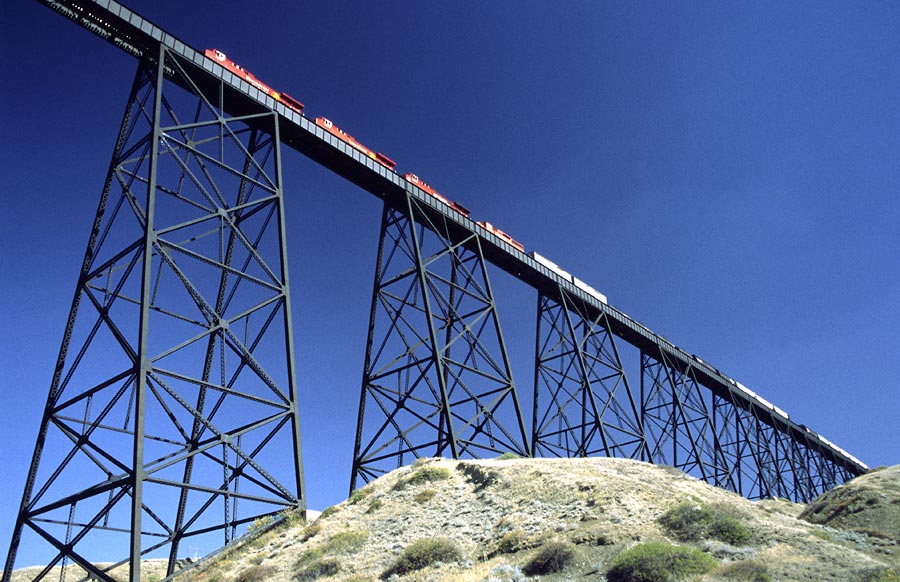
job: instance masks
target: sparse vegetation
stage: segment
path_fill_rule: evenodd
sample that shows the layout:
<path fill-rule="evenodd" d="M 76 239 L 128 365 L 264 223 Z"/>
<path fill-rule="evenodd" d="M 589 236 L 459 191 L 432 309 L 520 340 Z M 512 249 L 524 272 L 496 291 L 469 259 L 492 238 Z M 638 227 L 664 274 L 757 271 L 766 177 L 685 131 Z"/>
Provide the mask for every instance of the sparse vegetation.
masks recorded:
<path fill-rule="evenodd" d="M 334 534 L 324 545 L 327 553 L 349 552 L 358 548 L 364 544 L 369 535 L 369 531 L 357 530 L 345 530 Z"/>
<path fill-rule="evenodd" d="M 515 553 L 525 548 L 526 542 L 526 534 L 522 531 L 517 529 L 508 532 L 500 537 L 494 550 L 490 555 L 507 554 Z"/>
<path fill-rule="evenodd" d="M 756 561 L 749 560 L 734 563 L 727 566 L 722 570 L 722 576 L 728 579 L 744 582 L 770 582 L 771 578 L 765 565 Z"/>
<path fill-rule="evenodd" d="M 716 560 L 696 548 L 653 542 L 637 545 L 620 553 L 612 562 L 607 575 L 608 582 L 668 582 L 682 579 L 688 576 L 706 573 L 716 566 Z"/>
<path fill-rule="evenodd" d="M 250 533 L 254 533 L 265 529 L 269 527 L 274 523 L 275 519 L 272 515 L 264 515 L 254 520 L 248 527 L 247 532 Z"/>
<path fill-rule="evenodd" d="M 877 568 L 877 569 L 865 571 L 860 577 L 860 582 L 900 582 L 900 571 L 890 568 Z"/>
<path fill-rule="evenodd" d="M 444 480 L 450 478 L 450 472 L 447 468 L 443 467 L 428 466 L 426 465 L 414 471 L 410 476 L 405 479 L 398 480 L 392 490 L 399 491 L 404 489 L 408 486 L 412 486 Z"/>
<path fill-rule="evenodd" d="M 543 546 L 531 560 L 524 566 L 523 571 L 527 576 L 535 576 L 561 572 L 566 568 L 573 564 L 575 559 L 575 553 L 572 547 L 569 543 L 562 540 L 553 540 Z"/>
<path fill-rule="evenodd" d="M 437 491 L 433 489 L 423 489 L 414 496 L 414 501 L 421 504 L 427 503 L 429 501 L 437 494 Z"/>
<path fill-rule="evenodd" d="M 336 506 L 330 506 L 323 510 L 319 518 L 320 519 L 325 519 L 338 512 L 339 507 L 335 505 Z"/>
<path fill-rule="evenodd" d="M 339 573 L 341 569 L 339 561 L 334 558 L 327 557 L 315 560 L 299 568 L 295 574 L 295 580 L 298 582 L 312 581 L 325 576 L 333 576 Z"/>
<path fill-rule="evenodd" d="M 411 466 L 414 470 L 428 464 L 432 463 L 441 459 L 441 457 L 423 457 L 415 459 Z"/>
<path fill-rule="evenodd" d="M 354 490 L 351 494 L 348 500 L 351 505 L 355 504 L 361 501 L 370 495 L 374 492 L 374 488 L 367 486 L 364 487 L 356 490 Z"/>
<path fill-rule="evenodd" d="M 299 535 L 298 540 L 301 543 L 306 541 L 310 539 L 320 532 L 322 528 L 321 523 L 313 523 L 305 528 Z"/>
<path fill-rule="evenodd" d="M 439 537 L 419 540 L 411 544 L 404 550 L 395 563 L 382 573 L 381 578 L 386 579 L 395 574 L 401 575 L 422 569 L 438 562 L 446 563 L 459 561 L 462 556 L 461 550 L 456 543 L 449 539 Z"/>
<path fill-rule="evenodd" d="M 383 506 L 383 501 L 379 498 L 374 500 L 373 500 L 366 511 L 366 514 L 371 514 L 375 512 Z"/>
<path fill-rule="evenodd" d="M 664 527 L 677 538 L 682 541 L 696 541 L 709 538 L 717 539 L 732 545 L 741 545 L 747 543 L 751 536 L 749 529 L 737 520 L 728 509 L 722 506 L 710 506 L 700 503 L 681 503 L 668 511 L 658 520 Z"/>
<path fill-rule="evenodd" d="M 894 466 L 869 471 L 852 482 L 835 488 L 816 499 L 800 514 L 800 518 L 809 522 L 843 530 L 849 530 L 865 534 L 870 537 L 893 541 L 900 540 L 900 466 Z"/>
<path fill-rule="evenodd" d="M 295 569 L 300 572 L 310 569 L 311 573 L 330 566 L 316 563 L 323 562 L 326 557 L 332 558 L 334 554 L 342 554 L 349 553 L 361 547 L 365 542 L 369 535 L 367 531 L 353 530 L 344 530 L 333 535 L 323 543 L 302 553 L 296 562 Z"/>
<path fill-rule="evenodd" d="M 262 582 L 270 579 L 274 570 L 272 567 L 255 565 L 245 570 L 240 573 L 235 580 L 235 582 Z"/>

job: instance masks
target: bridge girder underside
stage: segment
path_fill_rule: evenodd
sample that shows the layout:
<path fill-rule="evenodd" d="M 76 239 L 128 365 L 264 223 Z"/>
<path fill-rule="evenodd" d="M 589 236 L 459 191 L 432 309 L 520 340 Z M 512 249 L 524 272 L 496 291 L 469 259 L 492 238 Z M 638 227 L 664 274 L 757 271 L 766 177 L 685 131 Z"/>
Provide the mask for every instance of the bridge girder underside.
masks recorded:
<path fill-rule="evenodd" d="M 528 454 L 527 435 L 479 239 L 474 233 L 461 234 L 444 218 L 434 218 L 411 196 L 407 196 L 405 208 L 384 207 L 365 362 L 350 490 L 356 489 L 358 478 L 367 482 L 418 457 L 477 458 L 511 452 L 524 456 Z"/>
<path fill-rule="evenodd" d="M 35 579 L 47 579 L 53 567 L 84 569 L 92 580 L 139 579 L 141 559 L 164 558 L 170 575 L 190 553 L 209 552 L 233 540 L 238 527 L 289 508 L 305 509 L 285 248 L 278 117 L 264 109 L 236 118 L 226 115 L 225 91 L 196 86 L 189 66 L 163 47 L 157 59 L 139 65 L 98 207 L 64 335 L 4 573 L 9 580 L 20 542 L 46 549 L 46 566 Z"/>

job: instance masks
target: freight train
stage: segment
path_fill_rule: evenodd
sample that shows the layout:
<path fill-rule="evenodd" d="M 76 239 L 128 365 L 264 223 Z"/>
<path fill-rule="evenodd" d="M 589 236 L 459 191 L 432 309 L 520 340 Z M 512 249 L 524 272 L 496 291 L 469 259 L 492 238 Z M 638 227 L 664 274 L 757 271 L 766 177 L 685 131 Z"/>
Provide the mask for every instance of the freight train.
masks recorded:
<path fill-rule="evenodd" d="M 258 80 L 255 76 L 233 61 L 228 58 L 225 53 L 216 49 L 206 49 L 204 52 L 205 56 L 211 59 L 266 94 L 281 102 L 301 115 L 305 106 L 285 93 L 276 91 L 267 85 Z"/>
<path fill-rule="evenodd" d="M 318 117 L 314 120 L 316 124 L 354 148 L 392 171 L 396 168 L 396 163 L 384 154 L 372 150 L 363 145 L 350 135 L 344 131 L 335 126 L 332 121 L 324 117 Z"/>
<path fill-rule="evenodd" d="M 225 53 L 217 49 L 206 49 L 204 55 L 266 94 L 272 97 L 298 113 L 303 114 L 304 105 L 283 92 L 276 91 L 258 79 L 251 73 L 227 57 Z M 368 148 L 347 132 L 337 127 L 330 119 L 318 116 L 315 120 L 316 125 L 389 170 L 394 172 L 397 164 L 385 154 Z M 411 184 L 467 218 L 470 216 L 470 211 L 464 206 L 444 196 L 413 173 L 408 173 L 403 176 Z M 534 252 L 530 255 L 537 261 L 588 294 L 606 304 L 606 296 L 584 282 L 561 269 L 552 262 Z M 486 221 L 478 221 L 474 223 L 481 229 L 495 236 L 520 252 L 526 251 L 524 245 L 505 232 Z"/>

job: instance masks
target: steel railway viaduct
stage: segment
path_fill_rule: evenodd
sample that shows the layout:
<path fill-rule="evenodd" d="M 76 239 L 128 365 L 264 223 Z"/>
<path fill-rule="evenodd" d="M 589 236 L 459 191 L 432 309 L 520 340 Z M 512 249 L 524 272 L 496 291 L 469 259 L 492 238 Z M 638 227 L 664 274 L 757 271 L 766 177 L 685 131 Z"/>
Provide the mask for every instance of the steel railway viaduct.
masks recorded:
<path fill-rule="evenodd" d="M 350 488 L 421 456 L 480 458 L 510 452 L 523 456 L 619 456 L 670 465 L 749 498 L 780 496 L 804 502 L 868 469 L 862 463 L 714 367 L 680 349 L 615 308 L 545 260 L 528 255 L 153 24 L 112 0 L 42 0 L 43 4 L 137 58 L 138 65 L 79 276 L 3 574 L 9 581 L 21 544 L 45 547 L 51 557 L 37 579 L 51 577 L 51 568 L 79 565 L 94 579 L 111 580 L 114 567 L 139 580 L 141 558 L 167 558 L 169 576 L 177 572 L 190 544 L 212 537 L 215 547 L 230 543 L 246 525 L 289 508 L 306 509 L 286 257 L 280 149 L 289 146 L 384 201 Z M 492 264 L 538 291 L 533 410 L 521 409 L 488 275 Z M 626 369 L 623 349 L 636 353 L 634 369 Z"/>

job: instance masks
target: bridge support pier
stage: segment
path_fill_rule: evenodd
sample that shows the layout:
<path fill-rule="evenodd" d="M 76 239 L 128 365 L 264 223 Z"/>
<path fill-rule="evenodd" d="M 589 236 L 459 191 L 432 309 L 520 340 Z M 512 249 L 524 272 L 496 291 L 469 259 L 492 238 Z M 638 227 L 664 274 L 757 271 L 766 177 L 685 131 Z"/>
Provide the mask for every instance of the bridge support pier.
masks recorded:
<path fill-rule="evenodd" d="M 528 453 L 527 437 L 479 238 L 426 211 L 422 203 L 407 194 L 405 207 L 397 208 L 384 205 L 352 469 L 350 492 L 358 486 L 419 457 L 477 458 L 511 452 L 525 457 Z"/>
<path fill-rule="evenodd" d="M 139 65 L 96 214 L 43 415 L 3 577 L 9 580 L 20 544 L 43 548 L 46 567 L 36 579 L 61 578 L 58 569 L 79 567 L 96 580 L 139 579 L 142 558 L 166 558 L 169 576 L 192 554 L 204 555 L 231 541 L 249 524 L 288 509 L 305 509 L 286 253 L 278 116 L 266 109 L 231 114 L 227 86 L 200 81 L 192 66 L 162 46 L 157 58 Z"/>
<path fill-rule="evenodd" d="M 583 300 L 560 288 L 558 300 L 539 293 L 538 299 L 533 434 L 532 439 L 534 456 L 579 457 L 602 456 L 641 459 L 645 445 L 642 422 L 612 333 L 605 315 L 590 317 Z"/>

